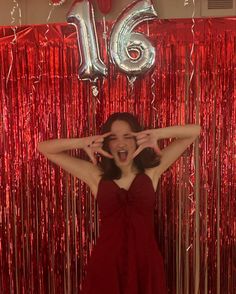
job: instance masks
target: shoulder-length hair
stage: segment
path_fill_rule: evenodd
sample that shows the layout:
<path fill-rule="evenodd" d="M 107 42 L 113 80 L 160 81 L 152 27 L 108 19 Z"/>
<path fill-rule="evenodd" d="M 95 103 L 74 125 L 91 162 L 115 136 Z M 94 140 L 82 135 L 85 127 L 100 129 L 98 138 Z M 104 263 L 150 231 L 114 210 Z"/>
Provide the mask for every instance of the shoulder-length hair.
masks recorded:
<path fill-rule="evenodd" d="M 101 134 L 108 133 L 111 129 L 112 124 L 116 121 L 124 121 L 128 123 L 130 127 L 133 132 L 139 132 L 144 130 L 140 124 L 136 116 L 132 115 L 131 113 L 125 112 L 119 112 L 111 114 L 101 128 Z M 134 159 L 134 163 L 139 172 L 140 173 L 145 171 L 145 169 L 154 167 L 160 165 L 160 156 L 157 155 L 152 148 L 146 148 L 140 152 Z M 102 178 L 111 180 L 116 179 L 121 179 L 121 172 L 120 168 L 116 165 L 114 160 L 103 156 L 102 155 L 99 163 L 99 167 L 102 172 Z M 109 146 L 109 137 L 105 137 L 103 145 L 103 149 L 110 153 Z"/>

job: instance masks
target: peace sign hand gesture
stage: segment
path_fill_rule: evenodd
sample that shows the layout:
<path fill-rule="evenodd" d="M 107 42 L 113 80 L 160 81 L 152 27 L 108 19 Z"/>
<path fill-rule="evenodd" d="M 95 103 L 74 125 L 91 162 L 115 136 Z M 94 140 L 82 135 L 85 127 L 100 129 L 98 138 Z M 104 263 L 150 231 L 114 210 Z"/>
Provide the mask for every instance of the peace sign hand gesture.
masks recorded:
<path fill-rule="evenodd" d="M 102 149 L 104 140 L 104 138 L 112 134 L 109 132 L 102 135 L 91 136 L 89 137 L 83 138 L 85 139 L 83 148 L 88 155 L 91 160 L 95 165 L 97 164 L 97 160 L 95 154 L 98 153 L 99 153 L 104 156 L 109 158 L 113 158 L 113 156 L 109 153 L 106 151 Z"/>
<path fill-rule="evenodd" d="M 148 148 L 153 148 L 156 153 L 161 156 L 162 154 L 162 153 L 157 143 L 158 138 L 156 134 L 156 130 L 155 129 L 151 130 L 147 130 L 136 133 L 132 132 L 132 135 L 136 137 L 136 139 L 138 147 L 135 152 L 134 151 L 133 158 L 134 158 L 144 149 L 150 147 Z"/>

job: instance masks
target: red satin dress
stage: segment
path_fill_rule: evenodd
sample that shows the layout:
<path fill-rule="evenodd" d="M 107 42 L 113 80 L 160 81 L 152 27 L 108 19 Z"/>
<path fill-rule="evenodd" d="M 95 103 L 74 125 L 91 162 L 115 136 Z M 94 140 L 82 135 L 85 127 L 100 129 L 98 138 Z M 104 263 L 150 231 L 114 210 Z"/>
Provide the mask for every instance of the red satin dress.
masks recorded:
<path fill-rule="evenodd" d="M 166 294 L 167 292 L 163 260 L 156 242 L 154 232 L 154 217 L 155 193 L 152 182 L 149 176 L 144 173 L 141 173 L 136 175 L 129 189 L 120 188 L 114 181 L 108 180 L 100 180 L 98 188 L 97 201 L 101 216 L 101 228 L 99 237 L 87 265 L 87 273 L 85 277 L 81 294 Z"/>

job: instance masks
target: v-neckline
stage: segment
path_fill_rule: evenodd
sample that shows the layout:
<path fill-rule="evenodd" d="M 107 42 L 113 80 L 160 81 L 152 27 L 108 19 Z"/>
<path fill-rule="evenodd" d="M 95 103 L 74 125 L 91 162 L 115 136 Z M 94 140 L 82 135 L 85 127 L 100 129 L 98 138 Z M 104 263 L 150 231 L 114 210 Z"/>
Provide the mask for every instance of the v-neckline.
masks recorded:
<path fill-rule="evenodd" d="M 113 179 L 112 182 L 113 184 L 114 182 L 114 185 L 120 189 L 127 191 L 127 192 L 130 191 L 130 190 L 133 185 L 135 181 L 138 176 L 139 175 L 142 173 L 137 173 L 131 183 L 128 189 L 122 188 L 124 187 L 120 187 Z"/>

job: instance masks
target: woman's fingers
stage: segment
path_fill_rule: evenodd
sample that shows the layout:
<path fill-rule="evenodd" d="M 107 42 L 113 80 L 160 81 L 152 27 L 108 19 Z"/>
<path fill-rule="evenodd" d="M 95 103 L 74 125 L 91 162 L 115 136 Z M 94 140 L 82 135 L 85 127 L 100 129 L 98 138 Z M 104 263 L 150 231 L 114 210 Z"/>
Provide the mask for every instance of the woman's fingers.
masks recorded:
<path fill-rule="evenodd" d="M 93 154 L 98 153 L 104 156 L 109 158 L 113 158 L 113 156 L 108 152 L 102 149 L 102 146 L 104 146 L 100 143 L 96 143 L 92 146 L 92 150 L 91 148 Z"/>
<path fill-rule="evenodd" d="M 155 139 L 156 138 L 154 138 L 151 136 L 147 136 L 143 137 L 141 139 L 137 139 L 137 144 L 140 145 L 146 143 L 148 143 L 150 146 L 149 147 L 155 146 L 157 143 Z"/>
<path fill-rule="evenodd" d="M 141 134 L 137 136 L 137 139 L 141 139 L 148 138 L 151 136 L 149 134 L 145 134 L 141 133 Z"/>
<path fill-rule="evenodd" d="M 136 137 L 136 141 L 137 140 L 145 138 L 148 138 L 150 134 L 146 132 L 144 134 L 144 131 L 140 131 L 142 132 L 138 132 L 134 133 L 136 132 L 131 132 L 132 135 Z"/>
<path fill-rule="evenodd" d="M 99 147 L 98 152 L 106 157 L 113 159 L 114 157 L 109 153 L 101 148 L 100 149 Z"/>
<path fill-rule="evenodd" d="M 94 142 L 96 143 L 90 144 L 92 145 L 87 147 L 89 148 L 86 148 L 86 151 L 89 157 L 94 164 L 97 164 L 96 155 L 95 157 L 96 153 L 98 153 L 104 156 L 112 159 L 113 158 L 114 158 L 110 153 L 102 149 L 103 144 L 99 142 Z"/>
<path fill-rule="evenodd" d="M 101 135 L 102 138 L 106 138 L 108 136 L 112 134 L 111 130 L 110 132 L 108 132 L 104 134 Z"/>
<path fill-rule="evenodd" d="M 112 134 L 112 132 L 109 132 L 102 135 L 100 135 L 95 139 L 90 143 L 93 145 L 96 143 L 103 143 L 104 142 L 104 138 Z"/>
<path fill-rule="evenodd" d="M 131 130 L 130 134 L 136 137 L 139 133 L 137 132 L 132 132 Z"/>
<path fill-rule="evenodd" d="M 134 136 L 136 140 L 137 140 L 147 137 L 147 135 L 146 134 L 142 134 L 142 132 L 130 132 L 130 135 Z"/>
<path fill-rule="evenodd" d="M 103 146 L 103 142 L 95 142 L 90 146 L 93 148 L 99 148 Z"/>
<path fill-rule="evenodd" d="M 132 157 L 134 158 L 144 149 L 149 147 L 154 149 L 154 150 L 157 154 L 161 156 L 162 154 L 162 153 L 158 145 L 154 145 L 149 143 L 149 142 L 144 143 L 146 142 L 143 143 L 140 145 L 139 146 L 134 153 Z"/>
<path fill-rule="evenodd" d="M 140 145 L 133 154 L 132 158 L 134 159 L 140 152 L 144 149 L 142 145 Z"/>
<path fill-rule="evenodd" d="M 89 143 L 87 147 L 92 148 L 97 148 L 102 146 L 103 144 L 103 139 L 101 140 L 102 139 L 98 140 L 99 139 L 95 140 L 93 140 L 90 144 Z"/>
<path fill-rule="evenodd" d="M 90 147 L 94 145 L 96 143 L 100 143 L 104 142 L 104 138 L 112 134 L 112 132 L 108 132 L 102 135 L 99 135 L 91 137 L 89 137 L 89 142 L 87 146 Z"/>
<path fill-rule="evenodd" d="M 158 145 L 156 146 L 153 147 L 153 148 L 156 153 L 161 156 L 162 154 L 161 150 Z"/>
<path fill-rule="evenodd" d="M 95 157 L 93 152 L 89 151 L 87 153 L 93 164 L 96 165 L 97 163 L 97 161 Z"/>
<path fill-rule="evenodd" d="M 137 141 L 138 146 L 139 145 L 149 141 L 149 140 L 146 136 L 145 138 L 139 139 Z"/>
<path fill-rule="evenodd" d="M 95 143 L 102 143 L 104 140 L 104 138 L 99 138 L 93 141 Z"/>

